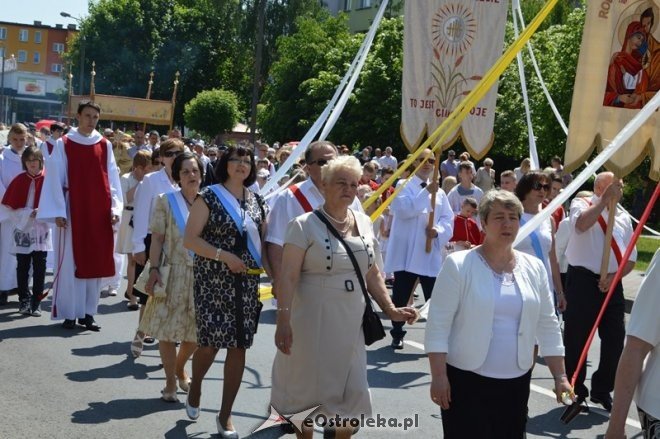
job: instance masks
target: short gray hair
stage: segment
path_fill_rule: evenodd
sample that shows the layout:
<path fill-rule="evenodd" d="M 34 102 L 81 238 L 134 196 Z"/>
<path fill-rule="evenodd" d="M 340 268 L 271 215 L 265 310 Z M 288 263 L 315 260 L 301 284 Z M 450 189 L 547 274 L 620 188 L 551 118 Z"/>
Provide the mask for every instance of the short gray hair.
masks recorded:
<path fill-rule="evenodd" d="M 483 195 L 478 208 L 478 214 L 482 223 L 485 223 L 492 208 L 495 203 L 499 203 L 506 209 L 514 211 L 520 219 L 523 212 L 523 208 L 522 204 L 515 194 L 504 190 L 490 190 Z"/>
<path fill-rule="evenodd" d="M 347 156 L 340 156 L 330 161 L 321 168 L 321 175 L 323 183 L 328 183 L 337 171 L 342 170 L 350 172 L 353 176 L 359 180 L 361 178 L 363 171 L 358 159 L 351 155 Z"/>

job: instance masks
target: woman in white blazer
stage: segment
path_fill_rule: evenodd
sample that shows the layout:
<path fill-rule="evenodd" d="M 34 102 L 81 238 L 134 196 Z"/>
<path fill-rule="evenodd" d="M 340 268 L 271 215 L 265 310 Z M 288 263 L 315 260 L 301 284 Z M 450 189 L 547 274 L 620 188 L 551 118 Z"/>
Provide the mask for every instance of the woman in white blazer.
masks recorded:
<path fill-rule="evenodd" d="M 472 438 L 524 438 L 534 345 L 538 343 L 540 352 L 555 378 L 555 390 L 558 395 L 572 390 L 564 369 L 564 348 L 545 269 L 539 260 L 511 248 L 519 229 L 522 206 L 514 194 L 499 189 L 485 194 L 480 203 L 479 212 L 485 236 L 483 244 L 471 250 L 456 252 L 447 258 L 436 281 L 426 327 L 425 348 L 429 357 L 432 377 L 431 399 L 442 408 L 444 439 L 464 437 L 467 425 Z"/>

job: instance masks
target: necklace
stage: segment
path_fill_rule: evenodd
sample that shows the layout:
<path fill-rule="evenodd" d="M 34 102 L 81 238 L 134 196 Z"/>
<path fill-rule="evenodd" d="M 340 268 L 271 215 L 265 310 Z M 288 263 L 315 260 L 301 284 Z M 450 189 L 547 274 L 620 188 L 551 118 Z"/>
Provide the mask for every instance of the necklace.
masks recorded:
<path fill-rule="evenodd" d="M 515 281 L 513 272 L 508 272 L 504 271 L 500 273 L 494 270 L 483 255 L 478 250 L 477 253 L 482 262 L 488 267 L 496 281 L 497 281 L 502 285 L 512 285 Z M 517 266 L 517 258 L 515 262 Z"/>
<path fill-rule="evenodd" d="M 345 219 L 340 221 L 332 216 L 325 210 L 324 206 L 321 206 L 320 210 L 330 219 L 334 221 L 336 223 L 340 225 L 344 225 L 348 222 L 350 221 L 350 216 L 348 213 Z"/>
<path fill-rule="evenodd" d="M 181 194 L 182 196 L 187 205 L 190 207 L 192 206 L 192 202 L 190 202 L 186 196 L 182 193 Z M 194 202 L 194 197 L 193 200 Z"/>

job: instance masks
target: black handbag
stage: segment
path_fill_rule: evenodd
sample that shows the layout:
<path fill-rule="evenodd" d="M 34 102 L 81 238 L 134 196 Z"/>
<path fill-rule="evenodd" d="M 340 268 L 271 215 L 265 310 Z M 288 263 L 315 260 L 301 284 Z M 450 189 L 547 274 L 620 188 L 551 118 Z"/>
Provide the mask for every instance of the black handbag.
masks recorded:
<path fill-rule="evenodd" d="M 322 213 L 317 210 L 313 213 L 324 223 L 332 234 L 344 247 L 352 263 L 365 299 L 366 306 L 363 314 L 362 325 L 366 345 L 370 345 L 386 337 L 384 328 L 380 319 L 372 307 L 371 299 L 368 294 L 364 278 L 362 275 L 359 265 L 350 247 L 348 246 L 339 233 Z"/>

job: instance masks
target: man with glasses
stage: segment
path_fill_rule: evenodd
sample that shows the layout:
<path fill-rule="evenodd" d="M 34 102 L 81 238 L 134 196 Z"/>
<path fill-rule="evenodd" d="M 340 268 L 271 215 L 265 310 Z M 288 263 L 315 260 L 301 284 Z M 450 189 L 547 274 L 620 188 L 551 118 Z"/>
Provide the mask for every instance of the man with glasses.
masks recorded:
<path fill-rule="evenodd" d="M 395 306 L 406 306 L 417 282 L 421 284 L 425 299 L 430 299 L 436 279 L 442 264 L 442 253 L 445 246 L 453 235 L 454 216 L 446 196 L 439 188 L 438 182 L 430 180 L 433 174 L 435 160 L 431 149 L 426 149 L 420 155 L 414 166 L 415 167 L 426 158 L 425 163 L 406 185 L 390 205 L 390 211 L 392 222 L 386 255 L 384 272 L 394 274 L 393 294 L 392 299 Z M 392 322 L 393 328 L 390 332 L 392 339 L 391 348 L 396 349 L 403 349 L 403 342 L 406 332 L 403 328 L 404 322 Z M 436 195 L 433 227 L 428 227 L 431 199 L 434 192 Z M 430 253 L 426 252 L 426 238 L 431 238 L 432 244 Z M 405 181 L 400 181 L 398 185 L 405 184 Z"/>
<path fill-rule="evenodd" d="M 322 205 L 325 201 L 321 191 L 321 168 L 330 161 L 336 158 L 338 154 L 336 146 L 329 141 L 316 141 L 309 145 L 305 153 L 306 170 L 309 176 L 307 180 L 291 186 L 276 196 L 269 214 L 266 240 L 268 256 L 274 277 L 273 283 L 276 283 L 282 261 L 282 253 L 287 227 L 290 221 L 303 214 L 311 211 Z M 356 211 L 363 212 L 362 206 L 356 197 L 349 207 Z"/>
<path fill-rule="evenodd" d="M 259 160 L 268 159 L 269 145 L 264 143 L 258 143 L 256 149 L 255 163 L 259 161 Z M 276 173 L 275 168 L 273 164 L 269 160 L 269 167 L 268 169 L 271 177 Z"/>
<path fill-rule="evenodd" d="M 74 329 L 77 318 L 79 324 L 92 331 L 100 330 L 94 319 L 97 309 L 102 278 L 114 276 L 115 272 L 113 226 L 119 222 L 123 207 L 123 198 L 118 168 L 115 161 L 111 143 L 96 130 L 101 110 L 98 104 L 88 100 L 79 102 L 77 113 L 78 129 L 72 128 L 68 134 L 57 141 L 48 168 L 41 194 L 37 218 L 56 223 L 54 252 L 58 257 L 56 273 L 57 281 L 54 285 L 51 317 L 55 320 L 64 319 L 63 328 Z"/>

